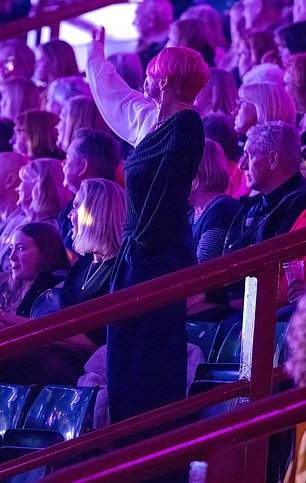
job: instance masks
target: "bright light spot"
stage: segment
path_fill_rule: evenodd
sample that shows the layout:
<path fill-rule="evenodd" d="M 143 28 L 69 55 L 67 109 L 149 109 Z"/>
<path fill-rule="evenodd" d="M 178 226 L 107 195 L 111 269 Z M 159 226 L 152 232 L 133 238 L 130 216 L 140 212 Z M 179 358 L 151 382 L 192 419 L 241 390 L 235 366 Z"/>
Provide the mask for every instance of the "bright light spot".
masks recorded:
<path fill-rule="evenodd" d="M 93 219 L 91 215 L 86 209 L 82 203 L 78 211 L 78 218 L 79 224 L 85 226 L 89 226 L 93 224 Z"/>

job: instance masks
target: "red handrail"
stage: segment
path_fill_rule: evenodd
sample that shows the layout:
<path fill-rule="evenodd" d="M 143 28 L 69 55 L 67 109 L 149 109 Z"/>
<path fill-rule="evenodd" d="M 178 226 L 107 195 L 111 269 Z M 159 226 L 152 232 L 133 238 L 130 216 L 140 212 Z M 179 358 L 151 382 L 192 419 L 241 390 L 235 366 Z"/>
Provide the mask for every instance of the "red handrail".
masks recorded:
<path fill-rule="evenodd" d="M 230 445 L 239 444 L 275 433 L 282 429 L 287 429 L 305 420 L 306 408 L 306 388 L 300 388 L 291 390 L 281 394 L 261 400 L 256 403 L 244 407 L 239 411 L 208 420 L 203 420 L 158 436 L 76 465 L 54 473 L 45 479 L 46 483 L 62 483 L 98 481 L 104 482 L 135 481 L 145 478 L 156 476 L 172 470 L 183 468 L 193 459 L 209 459 L 208 449 L 222 443 Z M 262 481 L 256 474 L 258 483 Z"/>
<path fill-rule="evenodd" d="M 277 243 L 272 239 L 201 264 L 146 282 L 134 286 L 60 311 L 56 313 L 20 324 L 0 331 L 0 360 L 14 356 L 50 342 L 74 335 L 113 323 L 155 308 L 177 301 L 204 290 L 228 284 L 241 279 L 248 275 L 260 277 L 261 271 L 274 264 L 303 256 L 306 252 L 306 229 L 303 229 L 277 237 Z M 261 301 L 266 298 L 270 305 L 273 295 L 268 284 L 267 290 L 263 292 Z"/>
<path fill-rule="evenodd" d="M 4 463 L 0 465 L 0 479 L 8 478 L 43 465 L 48 465 L 72 456 L 87 452 L 94 449 L 100 448 L 120 438 L 129 436 L 136 433 L 191 414 L 207 407 L 238 397 L 248 397 L 249 393 L 249 382 L 245 380 L 241 380 L 229 384 L 230 387 L 219 387 L 210 391 L 198 395 L 146 413 L 95 431 L 81 436 L 72 440 L 57 444 L 53 446 L 13 460 L 14 467 L 11 461 Z"/>
<path fill-rule="evenodd" d="M 77 0 L 72 4 L 63 6 L 53 11 L 45 12 L 41 11 L 36 15 L 32 17 L 26 17 L 9 22 L 6 24 L 1 24 L 0 35 L 0 40 L 7 39 L 13 37 L 18 37 L 32 30 L 37 30 L 44 26 L 48 26 L 58 24 L 62 21 L 81 15 L 90 11 L 98 9 L 113 4 L 126 3 L 126 0 L 85 0 Z"/>
<path fill-rule="evenodd" d="M 273 334 L 275 322 L 275 316 L 277 293 L 277 274 L 279 262 L 301 257 L 306 251 L 306 229 L 278 237 L 276 245 L 274 240 L 269 240 L 255 246 L 247 248 L 201 265 L 189 268 L 182 271 L 165 276 L 80 305 L 40 319 L 30 321 L 15 327 L 0 332 L 0 359 L 9 357 L 25 351 L 36 345 L 41 345 L 54 340 L 83 332 L 122 319 L 185 297 L 206 289 L 229 283 L 242 278 L 247 275 L 258 276 L 258 288 L 261 293 L 257 307 L 258 313 L 258 305 L 265 307 L 271 307 L 271 299 L 275 299 L 274 307 L 268 313 L 262 312 L 263 319 L 256 317 L 254 353 L 256 354 L 256 346 L 261 342 L 257 334 L 264 333 L 267 340 L 268 351 L 261 353 L 260 360 L 253 358 L 253 364 L 250 396 L 252 400 L 269 395 L 271 390 L 272 380 Z M 267 374 L 263 390 L 261 380 L 261 365 Z M 261 462 L 265 461 L 266 445 L 262 444 Z M 257 470 L 260 465 L 257 458 Z M 267 338 L 266 329 L 270 332 Z M 78 317 L 74 317 L 77 311 Z"/>
<path fill-rule="evenodd" d="M 134 417 L 127 420 L 92 432 L 81 436 L 72 440 L 57 444 L 50 447 L 25 456 L 14 459 L 13 466 L 11 461 L 4 463 L 0 465 L 0 480 L 13 477 L 18 474 L 29 471 L 40 466 L 50 465 L 69 457 L 76 456 L 94 449 L 100 448 L 120 438 L 129 436 L 136 433 L 191 414 L 202 409 L 206 408 L 237 397 L 249 397 L 249 382 L 245 380 L 241 380 L 229 384 L 172 404 Z M 283 367 L 279 367 L 273 370 L 273 381 L 275 385 L 288 378 Z"/>

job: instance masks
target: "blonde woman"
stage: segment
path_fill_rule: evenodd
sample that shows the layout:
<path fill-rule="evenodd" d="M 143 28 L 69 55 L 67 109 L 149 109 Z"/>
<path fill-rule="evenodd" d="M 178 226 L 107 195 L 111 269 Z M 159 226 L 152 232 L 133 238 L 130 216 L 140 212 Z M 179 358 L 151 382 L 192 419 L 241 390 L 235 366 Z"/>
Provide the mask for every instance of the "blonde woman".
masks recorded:
<path fill-rule="evenodd" d="M 34 308 L 34 316 L 43 315 L 68 306 L 86 301 L 108 293 L 110 288 L 110 278 L 114 263 L 121 244 L 122 236 L 122 227 L 125 216 L 124 193 L 121 187 L 113 181 L 97 178 L 83 180 L 74 200 L 72 210 L 70 214 L 73 230 L 72 236 L 74 249 L 83 256 L 72 267 L 62 289 L 57 289 L 57 305 L 53 304 L 54 298 L 50 301 L 49 297 L 41 298 Z M 99 346 L 105 343 L 105 327 L 94 331 L 87 335 Z"/>
<path fill-rule="evenodd" d="M 0 104 L 1 115 L 4 117 L 14 121 L 19 114 L 30 109 L 39 109 L 40 105 L 39 92 L 38 87 L 29 78 L 23 77 L 16 77 L 14 78 L 10 78 L 2 82 L 0 86 L 1 99 Z"/>
<path fill-rule="evenodd" d="M 57 216 L 67 199 L 65 190 L 63 186 L 63 182 L 64 178 L 61 165 L 60 160 L 44 158 L 42 159 L 36 159 L 30 162 L 20 169 L 19 173 L 19 177 L 21 181 L 17 188 L 18 198 L 17 203 L 25 214 L 28 222 L 38 222 L 42 221 L 50 223 L 58 228 Z"/>
<path fill-rule="evenodd" d="M 81 128 L 93 128 L 103 132 L 110 131 L 98 110 L 94 101 L 90 96 L 80 95 L 71 98 L 64 103 L 60 116 L 60 121 L 58 125 L 58 145 L 65 153 L 75 136 L 76 131 Z"/>
<path fill-rule="evenodd" d="M 235 130 L 239 133 L 245 134 L 249 128 L 256 124 L 262 124 L 268 121 L 283 121 L 289 124 L 295 125 L 296 121 L 296 110 L 293 98 L 280 84 L 271 82 L 266 82 L 243 85 L 241 86 L 238 92 L 238 111 L 235 120 Z"/>
<path fill-rule="evenodd" d="M 10 142 L 13 146 L 13 151 L 16 152 L 27 155 L 30 159 L 44 157 L 61 159 L 63 158 L 63 154 L 58 148 L 56 144 L 58 135 L 57 126 L 59 119 L 56 115 L 51 112 L 33 109 L 24 112 L 18 115 L 15 121 L 14 135 Z"/>

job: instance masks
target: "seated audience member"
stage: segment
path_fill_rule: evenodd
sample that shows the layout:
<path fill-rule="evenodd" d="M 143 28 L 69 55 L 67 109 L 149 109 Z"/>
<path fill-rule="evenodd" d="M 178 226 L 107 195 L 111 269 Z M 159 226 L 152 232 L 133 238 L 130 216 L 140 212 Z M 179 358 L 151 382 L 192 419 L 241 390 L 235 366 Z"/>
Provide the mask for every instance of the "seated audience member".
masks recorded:
<path fill-rule="evenodd" d="M 14 122 L 9 119 L 5 119 L 7 118 L 0 117 L 0 153 L 5 152 L 11 152 L 12 150 L 12 146 L 10 142 L 11 139 L 14 133 Z"/>
<path fill-rule="evenodd" d="M 190 217 L 198 262 L 201 263 L 205 261 L 222 255 L 225 238 L 234 216 L 240 207 L 240 203 L 236 200 L 224 194 L 228 184 L 227 161 L 224 152 L 219 144 L 208 138 L 206 138 L 203 156 L 196 176 L 193 182 L 189 201 L 193 208 L 193 211 Z"/>
<path fill-rule="evenodd" d="M 67 155 L 63 165 L 64 181 L 64 186 L 70 190 L 75 195 L 79 189 L 82 180 L 89 178 L 104 178 L 113 181 L 116 179 L 116 170 L 120 162 L 119 145 L 110 133 L 102 132 L 89 128 L 83 128 L 77 131 L 74 139 L 67 150 Z M 67 215 L 71 212 L 72 204 L 70 201 L 60 214 L 59 221 L 61 233 L 66 247 L 70 249 L 72 245 L 71 239 L 72 231 L 71 222 Z"/>
<path fill-rule="evenodd" d="M 145 0 L 137 5 L 134 24 L 139 34 L 138 47 L 138 53 L 144 69 L 145 71 L 151 59 L 161 51 L 167 42 L 169 27 L 173 19 L 173 4 L 168 0 Z"/>
<path fill-rule="evenodd" d="M 21 226 L 25 220 L 25 216 L 21 208 L 17 206 L 18 196 L 16 190 L 19 183 L 19 179 L 18 175 L 19 171 L 25 164 L 27 160 L 22 154 L 8 152 L 6 153 L 0 153 L 0 221 L 0 272 L 9 271 L 10 268 L 7 255 L 11 236 L 16 227 Z"/>
<path fill-rule="evenodd" d="M 116 256 L 120 248 L 122 236 L 122 227 L 125 215 L 124 196 L 122 188 L 114 182 L 103 179 L 91 178 L 82 181 L 74 200 L 72 209 L 69 216 L 72 223 L 72 237 L 74 250 L 81 255 L 91 255 L 91 257 L 81 257 L 73 266 L 64 283 L 63 288 L 54 289 L 54 297 L 50 297 L 48 292 L 45 298 L 41 297 L 33 311 L 33 316 L 44 315 L 69 306 L 90 300 L 109 293 L 110 285 L 110 279 Z M 105 328 L 90 331 L 89 337 L 99 346 L 106 343 Z"/>
<path fill-rule="evenodd" d="M 1 97 L 0 106 L 1 115 L 13 121 L 18 115 L 27 110 L 34 109 L 39 109 L 40 105 L 39 92 L 37 86 L 30 79 L 23 77 L 17 77 L 13 78 L 10 78 L 2 82 L 0 86 L 0 93 Z"/>
<path fill-rule="evenodd" d="M 258 124 L 250 128 L 247 133 L 247 138 L 244 155 L 239 162 L 239 167 L 245 174 L 247 186 L 258 191 L 259 195 L 246 199 L 243 207 L 237 214 L 227 235 L 224 252 L 233 251 L 281 234 L 287 233 L 302 212 L 306 207 L 306 181 L 300 173 L 300 143 L 297 129 L 293 126 L 282 121 L 270 121 L 263 124 Z"/>
<path fill-rule="evenodd" d="M 30 78 L 33 76 L 35 67 L 35 56 L 33 52 L 24 41 L 16 39 L 9 39 L 4 41 L 0 42 L 0 81 L 2 81 L 14 77 L 25 77 Z"/>
<path fill-rule="evenodd" d="M 262 124 L 258 124 L 250 128 L 247 133 L 247 138 L 244 155 L 239 162 L 239 168 L 245 173 L 246 183 L 250 190 L 257 190 L 259 194 L 242 200 L 242 207 L 235 216 L 226 236 L 223 251 L 223 255 L 277 236 L 289 232 L 292 226 L 299 216 L 306 208 L 306 182 L 300 171 L 300 143 L 297 129 L 293 126 L 282 121 L 272 121 Z M 214 293 L 210 294 L 209 301 L 222 303 L 226 300 L 231 308 L 237 310 L 242 308 L 243 284 L 239 282 L 226 288 L 227 298 L 218 290 Z"/>
<path fill-rule="evenodd" d="M 306 91 L 305 87 L 306 83 L 306 53 L 301 53 L 299 54 L 293 55 L 289 58 L 285 74 L 284 79 L 286 85 L 286 89 L 292 96 L 295 102 L 296 107 L 298 116 L 298 124 L 300 128 L 300 134 L 303 135 L 306 131 L 306 114 Z M 302 141 L 302 145 L 306 145 L 306 141 L 304 138 Z"/>
<path fill-rule="evenodd" d="M 48 111 L 51 111 L 59 116 L 62 108 L 64 104 L 69 98 L 80 95 L 85 95 L 91 97 L 90 89 L 88 84 L 84 78 L 79 76 L 70 76 L 58 78 L 51 82 L 47 87 L 46 100 L 45 106 L 41 106 Z"/>
<path fill-rule="evenodd" d="M 243 81 L 245 74 L 253 67 L 257 65 L 261 64 L 261 60 L 264 54 L 269 51 L 273 50 L 277 51 L 277 47 L 274 40 L 274 36 L 272 32 L 266 31 L 246 31 L 241 39 L 238 50 L 238 68 L 240 80 Z"/>
<path fill-rule="evenodd" d="M 44 86 L 48 84 L 57 78 L 69 76 L 75 76 L 80 75 L 73 47 L 65 41 L 57 39 L 53 39 L 44 44 L 40 44 L 37 48 L 36 57 L 35 78 Z"/>
<path fill-rule="evenodd" d="M 144 69 L 139 56 L 137 53 L 123 52 L 124 53 L 119 53 L 108 56 L 108 60 L 115 66 L 116 70 L 120 76 L 124 79 L 131 88 L 136 90 L 143 91 L 144 73 Z"/>
<path fill-rule="evenodd" d="M 217 64 L 221 59 L 224 54 L 224 50 L 226 47 L 226 41 L 223 30 L 223 25 L 221 16 L 219 12 L 211 5 L 198 5 L 187 8 L 180 16 L 180 20 L 195 19 L 201 20 L 204 27 L 204 30 L 212 42 L 212 46 L 215 52 L 215 60 Z"/>
<path fill-rule="evenodd" d="M 56 115 L 48 111 L 34 110 L 29 110 L 18 115 L 15 121 L 14 135 L 11 141 L 14 152 L 18 152 L 26 155 L 30 158 L 53 158 L 62 159 L 63 155 L 57 146 L 57 136 L 58 138 L 57 126 L 59 119 Z"/>
<path fill-rule="evenodd" d="M 63 186 L 64 178 L 61 163 L 55 159 L 42 158 L 33 160 L 28 163 L 19 170 L 19 177 L 21 181 L 17 188 L 18 198 L 17 204 L 23 211 L 26 217 L 26 222 L 45 222 L 51 224 L 58 229 L 58 223 L 57 218 L 59 213 L 67 199 L 66 192 Z"/>
<path fill-rule="evenodd" d="M 191 48 L 201 53 L 204 59 L 210 66 L 214 65 L 214 54 L 213 42 L 210 36 L 206 31 L 203 23 L 201 20 L 193 18 L 194 19 L 188 19 L 182 20 L 180 19 L 176 20 L 170 25 L 167 47 L 177 47 L 182 46 Z"/>
<path fill-rule="evenodd" d="M 11 273 L 9 279 L 2 284 L 0 295 L 0 325 L 2 329 L 26 322 L 30 316 L 32 307 L 39 294 L 52 287 L 62 279 L 63 273 L 69 267 L 66 253 L 59 234 L 53 226 L 43 223 L 31 223 L 23 226 L 14 233 L 11 242 L 11 250 L 10 257 Z M 2 362 L 0 370 L 0 381 L 15 384 L 28 384 L 35 383 L 42 386 L 54 383 L 73 385 L 81 373 L 84 362 L 95 349 L 95 345 L 84 336 L 80 335 L 50 344 L 21 356 L 15 357 Z"/>
<path fill-rule="evenodd" d="M 282 62 L 283 67 L 286 68 L 288 60 L 291 54 L 294 54 L 306 52 L 306 38 L 305 33 L 306 25 L 306 21 L 295 23 L 286 25 L 278 29 L 274 33 L 275 41 L 278 47 L 279 52 Z"/>
<path fill-rule="evenodd" d="M 61 150 L 62 150 L 66 153 L 68 148 L 75 136 L 76 131 L 81 128 L 92 128 L 103 132 L 109 132 L 109 129 L 98 110 L 94 101 L 91 97 L 81 95 L 72 97 L 65 102 L 61 111 L 60 120 L 57 127 L 58 129 L 58 139 L 57 143 Z"/>
<path fill-rule="evenodd" d="M 251 68 L 243 77 L 243 84 L 251 84 L 265 82 L 272 82 L 277 83 L 283 85 L 284 83 L 284 79 L 285 71 L 278 65 L 271 63 L 265 62 L 267 63 L 262 63 Z"/>
<path fill-rule="evenodd" d="M 218 67 L 228 71 L 232 71 L 236 70 L 238 63 L 238 53 L 240 42 L 244 32 L 245 25 L 245 21 L 243 15 L 243 5 L 241 0 L 238 0 L 233 4 L 228 13 L 229 17 L 231 39 L 231 43 L 230 48 L 221 59 L 218 63 Z"/>
<path fill-rule="evenodd" d="M 283 121 L 293 125 L 296 123 L 296 111 L 293 99 L 280 84 L 268 82 L 261 83 L 242 85 L 238 92 L 238 103 L 239 108 L 234 123 L 235 129 L 238 133 L 245 134 L 250 127 L 256 124 L 261 124 L 267 121 Z"/>
<path fill-rule="evenodd" d="M 289 4 L 288 0 L 242 0 L 243 8 L 243 15 L 245 19 L 245 25 L 246 29 L 250 29 L 267 30 L 272 31 L 279 26 L 286 22 L 288 13 L 285 9 Z"/>
<path fill-rule="evenodd" d="M 199 113 L 203 117 L 211 113 L 221 113 L 230 116 L 233 112 L 236 106 L 237 88 L 233 74 L 224 70 L 216 68 L 210 68 L 210 78 L 195 100 L 194 106 Z"/>
<path fill-rule="evenodd" d="M 234 125 L 236 132 L 244 136 L 248 129 L 257 123 L 261 124 L 267 121 L 284 121 L 289 123 L 295 125 L 296 112 L 293 100 L 291 97 L 280 84 L 265 82 L 267 83 L 246 84 L 241 86 L 238 92 L 238 111 L 235 118 Z M 237 163 L 231 175 L 230 181 L 231 193 L 242 193 L 244 196 L 250 194 L 250 190 L 246 183 L 246 179 L 243 174 Z"/>

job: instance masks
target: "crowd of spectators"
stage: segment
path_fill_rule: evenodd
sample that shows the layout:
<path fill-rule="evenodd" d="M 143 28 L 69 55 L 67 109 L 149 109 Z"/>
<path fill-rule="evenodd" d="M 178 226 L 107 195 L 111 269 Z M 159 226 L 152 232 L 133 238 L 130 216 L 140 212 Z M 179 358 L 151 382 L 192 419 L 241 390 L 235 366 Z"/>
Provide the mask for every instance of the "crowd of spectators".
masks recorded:
<path fill-rule="evenodd" d="M 306 3 L 301 0 L 236 0 L 229 10 L 218 10 L 206 2 L 196 2 L 175 19 L 170 0 L 145 0 L 137 5 L 135 25 L 139 33 L 138 50 L 132 53 L 120 53 L 105 59 L 103 29 L 89 47 L 86 75 L 79 71 L 73 47 L 63 40 L 53 39 L 31 50 L 22 39 L 9 39 L 0 43 L 0 329 L 74 305 L 197 262 L 201 263 L 306 225 L 305 147 L 306 143 Z M 181 325 L 171 325 L 173 317 L 184 322 L 198 312 L 207 321 L 207 305 L 227 307 L 223 315 L 232 317 L 233 323 L 241 321 L 243 292 L 242 284 L 234 284 L 226 288 L 191 297 L 186 304 L 177 305 L 111 327 L 107 338 L 105 330 L 100 329 L 48 345 L 38 351 L 1 363 L 0 382 L 46 384 L 50 383 L 85 384 L 92 378 L 82 375 L 85 362 L 92 356 L 96 372 L 100 363 L 104 408 L 107 413 L 106 387 L 109 383 L 110 420 L 114 422 L 182 397 L 186 394 L 186 374 L 191 364 Z M 284 289 L 283 305 L 299 300 L 306 288 L 294 285 Z M 180 390 L 170 393 L 174 377 Z M 169 353 L 171 344 L 176 347 L 170 364 Z M 152 387 L 145 389 L 145 376 Z M 50 371 L 50 364 L 61 369 Z"/>

